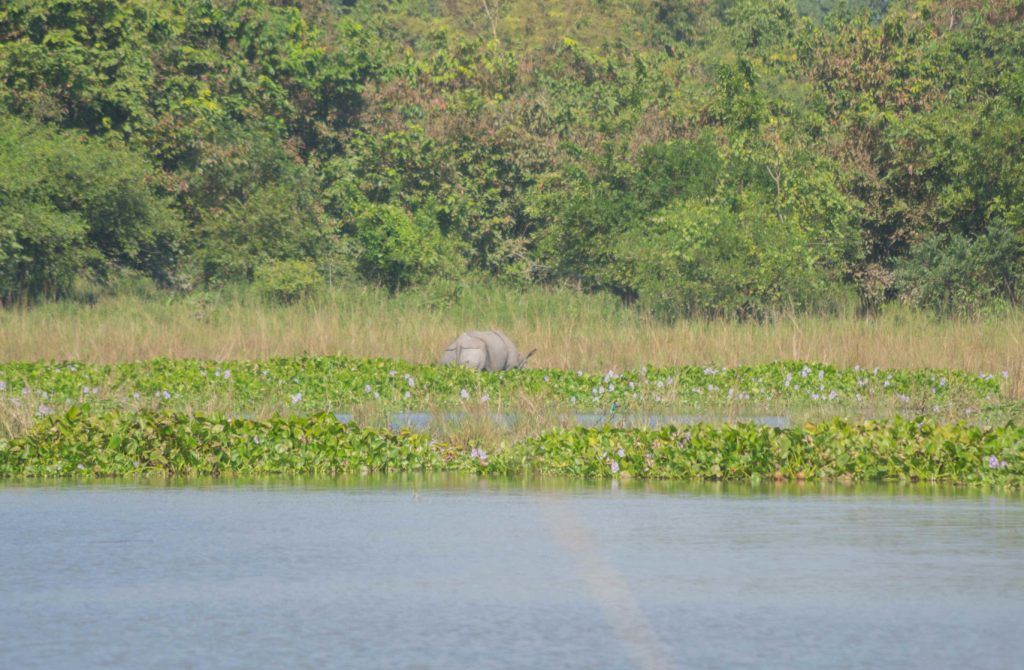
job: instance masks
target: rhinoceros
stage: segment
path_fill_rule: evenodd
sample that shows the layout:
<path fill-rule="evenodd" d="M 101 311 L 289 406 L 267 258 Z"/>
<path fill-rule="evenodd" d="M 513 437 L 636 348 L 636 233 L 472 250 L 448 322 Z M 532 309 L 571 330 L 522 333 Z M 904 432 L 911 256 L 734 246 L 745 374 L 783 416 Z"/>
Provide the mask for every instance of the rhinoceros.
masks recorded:
<path fill-rule="evenodd" d="M 511 340 L 499 331 L 491 330 L 489 331 L 467 331 L 460 334 L 443 352 L 440 360 L 441 364 L 459 364 L 476 370 L 497 371 L 522 368 L 530 357 L 535 353 L 536 349 L 524 356 L 518 352 Z"/>

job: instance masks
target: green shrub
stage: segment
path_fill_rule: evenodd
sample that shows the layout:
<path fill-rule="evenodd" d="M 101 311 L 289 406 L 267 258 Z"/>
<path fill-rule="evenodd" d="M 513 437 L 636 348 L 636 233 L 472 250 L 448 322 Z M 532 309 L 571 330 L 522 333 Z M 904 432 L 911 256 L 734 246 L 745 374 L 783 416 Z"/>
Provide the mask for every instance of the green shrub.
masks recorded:
<path fill-rule="evenodd" d="M 927 238 L 915 247 L 897 266 L 897 289 L 904 301 L 945 313 L 965 315 L 976 313 L 1004 301 L 1018 302 L 1024 291 L 1024 235 L 998 223 L 980 236 L 972 239 L 960 234 L 936 235 Z"/>
<path fill-rule="evenodd" d="M 423 212 L 413 217 L 407 210 L 391 205 L 371 205 L 357 217 L 355 224 L 356 234 L 359 245 L 359 270 L 366 279 L 380 284 L 392 290 L 420 284 L 445 269 L 445 243 L 433 220 Z"/>
<path fill-rule="evenodd" d="M 812 307 L 825 302 L 832 296 L 827 274 L 816 265 L 816 256 L 795 224 L 778 220 L 773 212 L 748 205 L 740 215 L 724 207 L 687 201 L 675 204 L 659 212 L 644 225 L 623 236 L 616 250 L 621 267 L 621 282 L 635 291 L 640 304 L 667 322 L 686 315 L 761 316 L 773 310 Z"/>
<path fill-rule="evenodd" d="M 0 299 L 46 295 L 57 297 L 68 295 L 77 276 L 86 273 L 103 283 L 116 275 L 119 268 L 135 269 L 160 282 L 165 282 L 176 261 L 176 252 L 183 230 L 183 221 L 168 199 L 158 193 L 153 184 L 154 170 L 143 158 L 118 143 L 92 139 L 73 132 L 59 132 L 42 125 L 0 116 Z"/>
<path fill-rule="evenodd" d="M 287 303 L 295 302 L 313 293 L 321 284 L 321 278 L 313 264 L 307 261 L 293 260 L 271 261 L 257 268 L 255 272 L 255 285 L 258 291 L 266 298 L 274 302 Z"/>

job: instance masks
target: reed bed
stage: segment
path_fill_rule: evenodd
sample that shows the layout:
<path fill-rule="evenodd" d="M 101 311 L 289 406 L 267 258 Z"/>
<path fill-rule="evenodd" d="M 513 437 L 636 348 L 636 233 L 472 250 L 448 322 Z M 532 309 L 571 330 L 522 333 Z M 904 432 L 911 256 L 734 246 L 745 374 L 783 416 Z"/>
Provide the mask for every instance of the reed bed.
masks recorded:
<path fill-rule="evenodd" d="M 109 363 L 165 357 L 227 360 L 302 355 L 337 355 L 396 358 L 419 364 L 435 361 L 444 345 L 460 331 L 469 328 L 501 328 L 523 346 L 538 349 L 531 366 L 596 372 L 682 364 L 739 365 L 784 360 L 806 360 L 846 367 L 947 368 L 994 374 L 1009 371 L 1014 398 L 1024 396 L 1024 311 L 1014 310 L 982 319 L 951 319 L 895 305 L 867 318 L 848 307 L 826 315 L 782 315 L 767 321 L 692 319 L 663 324 L 607 295 L 588 295 L 565 289 L 532 288 L 524 290 L 485 286 L 465 289 L 457 298 L 417 290 L 395 295 L 370 287 L 333 288 L 310 300 L 292 306 L 270 305 L 251 292 L 232 290 L 181 297 L 168 294 L 126 295 L 101 298 L 92 304 L 58 303 L 0 309 L 0 361 L 64 360 Z"/>

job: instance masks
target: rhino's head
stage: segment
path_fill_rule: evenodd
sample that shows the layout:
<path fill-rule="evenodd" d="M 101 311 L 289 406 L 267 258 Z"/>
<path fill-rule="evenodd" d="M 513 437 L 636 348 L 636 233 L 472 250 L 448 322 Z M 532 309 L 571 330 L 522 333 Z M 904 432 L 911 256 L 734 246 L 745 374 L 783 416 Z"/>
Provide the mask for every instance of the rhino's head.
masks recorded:
<path fill-rule="evenodd" d="M 512 367 L 514 369 L 520 369 L 524 367 L 529 358 L 538 350 L 535 348 L 525 355 L 517 353 L 516 358 Z"/>

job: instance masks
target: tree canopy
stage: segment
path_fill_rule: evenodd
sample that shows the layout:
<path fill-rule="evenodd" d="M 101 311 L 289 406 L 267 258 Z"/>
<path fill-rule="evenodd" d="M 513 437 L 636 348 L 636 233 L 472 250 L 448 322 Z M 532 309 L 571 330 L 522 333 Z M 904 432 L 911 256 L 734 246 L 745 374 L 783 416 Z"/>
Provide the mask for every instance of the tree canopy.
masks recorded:
<path fill-rule="evenodd" d="M 589 291 L 609 291 L 669 319 L 692 314 L 758 316 L 782 308 L 817 309 L 854 295 L 868 309 L 896 299 L 944 311 L 975 311 L 1024 298 L 1024 0 L 568 0 L 553 3 L 529 0 L 11 0 L 0 14 L 0 297 L 67 296 L 80 276 L 103 284 L 129 272 L 178 290 L 278 276 L 281 268 L 301 268 L 303 277 L 379 283 L 395 290 L 468 272 L 502 281 L 570 284 Z"/>

